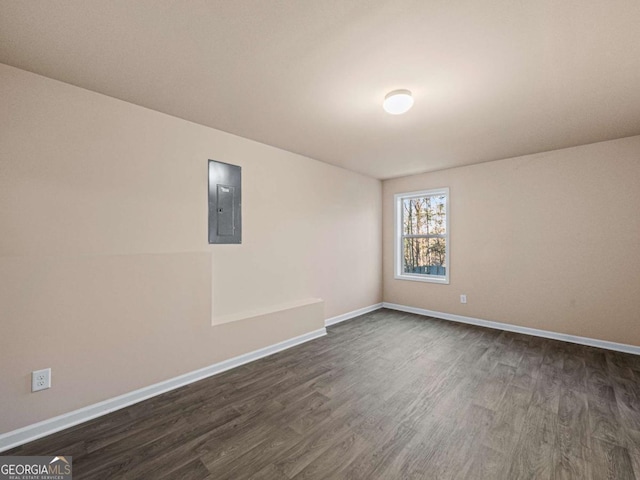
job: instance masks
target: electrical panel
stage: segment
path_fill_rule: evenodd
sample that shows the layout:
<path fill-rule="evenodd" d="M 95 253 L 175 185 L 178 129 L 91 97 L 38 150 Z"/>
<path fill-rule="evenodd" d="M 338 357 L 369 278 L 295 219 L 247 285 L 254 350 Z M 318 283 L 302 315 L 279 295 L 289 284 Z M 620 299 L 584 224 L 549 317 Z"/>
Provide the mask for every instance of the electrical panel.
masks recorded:
<path fill-rule="evenodd" d="M 241 216 L 241 167 L 212 160 L 209 160 L 208 182 L 209 208 L 209 244 L 240 244 L 242 231 Z"/>

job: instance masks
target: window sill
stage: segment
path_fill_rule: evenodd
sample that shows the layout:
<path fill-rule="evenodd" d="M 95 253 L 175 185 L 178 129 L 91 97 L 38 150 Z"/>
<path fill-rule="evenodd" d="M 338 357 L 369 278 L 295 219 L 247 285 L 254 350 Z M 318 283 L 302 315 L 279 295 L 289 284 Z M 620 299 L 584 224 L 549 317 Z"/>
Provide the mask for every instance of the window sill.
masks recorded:
<path fill-rule="evenodd" d="M 403 280 L 423 282 L 429 283 L 446 284 L 448 285 L 450 283 L 448 277 L 442 277 L 426 275 L 421 275 L 397 274 L 393 277 L 397 280 Z"/>

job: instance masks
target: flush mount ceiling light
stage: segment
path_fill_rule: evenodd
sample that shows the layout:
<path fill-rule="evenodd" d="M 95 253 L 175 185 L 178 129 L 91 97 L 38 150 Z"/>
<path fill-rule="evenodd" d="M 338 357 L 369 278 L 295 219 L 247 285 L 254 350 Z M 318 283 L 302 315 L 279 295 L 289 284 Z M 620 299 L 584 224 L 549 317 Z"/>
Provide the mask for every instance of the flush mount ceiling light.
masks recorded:
<path fill-rule="evenodd" d="M 401 89 L 390 92 L 386 95 L 383 103 L 383 107 L 386 112 L 395 115 L 403 114 L 409 110 L 413 105 L 414 101 L 411 92 L 405 89 Z"/>

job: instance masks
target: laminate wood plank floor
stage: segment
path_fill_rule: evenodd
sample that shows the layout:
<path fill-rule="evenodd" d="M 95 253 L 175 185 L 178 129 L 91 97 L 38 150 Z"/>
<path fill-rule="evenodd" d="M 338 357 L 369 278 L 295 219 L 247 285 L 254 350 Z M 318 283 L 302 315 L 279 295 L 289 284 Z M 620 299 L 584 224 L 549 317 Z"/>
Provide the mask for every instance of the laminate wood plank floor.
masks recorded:
<path fill-rule="evenodd" d="M 640 479 L 640 357 L 524 335 L 493 330 L 388 310 L 379 310 L 329 328 L 327 336 L 187 386 L 9 451 L 3 455 L 73 455 L 74 479 L 183 479 L 187 480 L 260 479 L 581 479 Z"/>

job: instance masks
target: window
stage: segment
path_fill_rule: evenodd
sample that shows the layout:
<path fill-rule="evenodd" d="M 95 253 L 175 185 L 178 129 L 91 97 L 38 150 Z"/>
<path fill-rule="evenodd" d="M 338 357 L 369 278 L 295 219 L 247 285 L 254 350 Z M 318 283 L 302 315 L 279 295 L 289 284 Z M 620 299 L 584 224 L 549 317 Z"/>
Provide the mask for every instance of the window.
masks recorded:
<path fill-rule="evenodd" d="M 449 214 L 448 210 L 449 188 L 443 188 L 431 190 L 399 194 L 395 195 L 396 222 L 395 241 L 395 278 L 399 279 L 449 284 Z"/>

